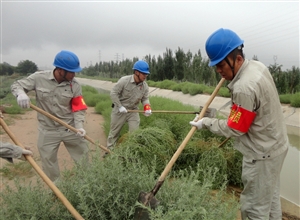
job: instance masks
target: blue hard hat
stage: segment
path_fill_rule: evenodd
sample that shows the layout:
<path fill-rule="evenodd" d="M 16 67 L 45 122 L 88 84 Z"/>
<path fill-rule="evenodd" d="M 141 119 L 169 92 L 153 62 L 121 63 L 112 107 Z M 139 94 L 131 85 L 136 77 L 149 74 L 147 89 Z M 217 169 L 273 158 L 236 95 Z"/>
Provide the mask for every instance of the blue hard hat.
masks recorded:
<path fill-rule="evenodd" d="M 133 70 L 136 70 L 145 74 L 150 74 L 149 70 L 149 66 L 148 63 L 142 60 L 140 60 L 136 62 L 135 63 L 133 66 Z"/>
<path fill-rule="evenodd" d="M 80 63 L 78 58 L 73 52 L 65 50 L 60 51 L 55 57 L 53 65 L 56 67 L 57 67 L 61 68 L 70 72 L 79 72 L 83 69 L 80 67 Z"/>
<path fill-rule="evenodd" d="M 244 43 L 243 39 L 242 41 L 239 36 L 234 32 L 232 30 L 220 28 L 209 36 L 209 38 L 207 39 L 205 47 L 206 47 L 206 52 L 210 60 L 209 65 L 209 66 L 213 66 L 224 60 L 227 55 L 232 51 L 243 44 Z"/>

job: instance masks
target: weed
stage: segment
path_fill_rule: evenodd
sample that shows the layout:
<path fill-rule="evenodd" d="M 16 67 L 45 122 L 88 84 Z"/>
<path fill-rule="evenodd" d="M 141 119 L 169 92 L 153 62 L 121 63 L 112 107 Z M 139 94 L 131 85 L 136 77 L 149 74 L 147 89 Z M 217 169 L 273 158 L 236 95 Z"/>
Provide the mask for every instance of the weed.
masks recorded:
<path fill-rule="evenodd" d="M 11 163 L 7 163 L 1 170 L 0 168 L 0 173 L 2 173 L 2 176 L 7 178 L 11 180 L 18 176 L 29 177 L 33 176 L 34 174 L 34 172 L 30 164 L 27 162 L 19 161 L 21 162 Z"/>

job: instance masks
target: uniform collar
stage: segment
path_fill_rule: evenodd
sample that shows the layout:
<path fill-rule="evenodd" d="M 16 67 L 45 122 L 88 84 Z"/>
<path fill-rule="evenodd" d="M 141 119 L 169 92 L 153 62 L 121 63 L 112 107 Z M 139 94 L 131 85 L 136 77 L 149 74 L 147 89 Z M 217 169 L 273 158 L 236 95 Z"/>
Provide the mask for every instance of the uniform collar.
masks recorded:
<path fill-rule="evenodd" d="M 244 61 L 242 65 L 236 74 L 233 80 L 228 84 L 227 88 L 231 90 L 232 91 L 233 86 L 241 77 L 244 73 L 243 71 L 248 64 L 249 63 L 248 59 L 244 59 Z"/>

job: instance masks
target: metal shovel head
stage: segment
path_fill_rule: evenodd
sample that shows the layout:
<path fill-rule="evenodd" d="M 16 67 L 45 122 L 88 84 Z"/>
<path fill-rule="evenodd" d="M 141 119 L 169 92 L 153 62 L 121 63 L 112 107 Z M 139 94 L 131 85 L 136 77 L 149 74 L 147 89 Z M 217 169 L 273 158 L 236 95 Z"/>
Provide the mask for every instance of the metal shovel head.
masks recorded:
<path fill-rule="evenodd" d="M 155 209 L 159 204 L 160 203 L 154 196 L 153 192 L 152 191 L 148 193 L 142 192 L 140 192 L 138 198 L 138 202 L 143 204 L 146 206 L 150 207 L 151 209 Z M 138 207 L 135 210 L 134 218 L 132 219 L 137 220 L 150 220 L 150 218 L 148 210 L 146 208 Z"/>

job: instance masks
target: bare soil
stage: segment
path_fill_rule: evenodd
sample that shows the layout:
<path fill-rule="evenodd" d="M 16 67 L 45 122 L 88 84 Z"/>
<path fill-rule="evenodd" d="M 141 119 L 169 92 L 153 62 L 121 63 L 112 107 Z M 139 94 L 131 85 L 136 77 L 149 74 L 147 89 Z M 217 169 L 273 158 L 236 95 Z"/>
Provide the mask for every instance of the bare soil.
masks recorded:
<path fill-rule="evenodd" d="M 38 129 L 37 115 L 37 111 L 31 110 L 21 115 L 9 115 L 4 113 L 3 115 L 7 125 L 8 125 L 9 129 L 19 142 L 25 147 L 29 147 L 32 152 L 33 150 L 33 157 L 36 163 L 41 166 L 40 158 L 37 146 Z M 103 117 L 101 115 L 94 112 L 94 108 L 89 107 L 86 114 L 86 120 L 84 126 L 88 136 L 96 143 L 106 147 L 106 136 L 102 128 L 102 125 L 104 121 Z M 58 153 L 58 160 L 61 172 L 66 169 L 70 169 L 74 164 L 74 163 L 63 143 L 60 146 Z M 9 136 L 5 133 L 4 129 L 0 125 L 0 137 L 1 141 L 6 142 L 14 143 Z M 10 185 L 13 181 L 0 175 L 0 192 L 8 184 Z M 33 182 L 39 177 L 37 173 L 36 175 L 29 175 L 25 178 L 28 178 L 28 183 Z M 9 163 L 5 160 L 1 159 L 0 162 L 0 170 L 4 167 Z M 89 142 L 88 141 L 91 152 L 92 151 L 99 147 Z M 19 160 L 14 160 L 14 164 L 20 162 Z"/>
<path fill-rule="evenodd" d="M 4 118 L 7 123 L 10 130 L 21 144 L 25 147 L 29 147 L 33 152 L 33 157 L 36 163 L 41 166 L 39 157 L 40 158 L 38 150 L 36 145 L 38 132 L 37 129 L 38 124 L 37 119 L 37 111 L 32 110 L 20 115 L 13 115 L 3 114 Z M 103 117 L 95 112 L 93 107 L 89 107 L 87 111 L 85 124 L 84 127 L 86 131 L 88 136 L 95 142 L 105 147 L 107 138 L 102 127 L 104 121 Z M 61 171 L 72 168 L 74 163 L 66 149 L 62 143 L 58 152 L 58 159 Z M 4 177 L 0 174 L 0 190 L 1 192 L 8 183 L 10 185 L 14 182 Z M 13 142 L 10 138 L 5 132 L 0 125 L 0 140 L 4 142 Z M 283 211 L 283 220 L 300 220 L 298 217 L 289 214 Z M 36 174 L 37 175 L 28 176 L 28 183 L 33 182 L 40 177 Z M 2 159 L 0 161 L 0 169 L 6 166 L 8 162 Z M 235 189 L 229 186 L 229 191 L 234 190 L 239 197 L 240 189 Z M 100 146 L 96 146 L 89 142 L 90 149 L 91 151 Z M 236 220 L 241 220 L 240 214 L 238 211 Z M 18 160 L 15 160 L 15 164 L 19 162 Z"/>

